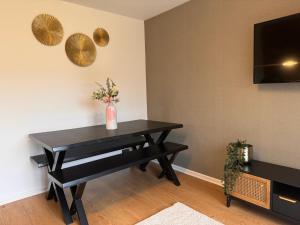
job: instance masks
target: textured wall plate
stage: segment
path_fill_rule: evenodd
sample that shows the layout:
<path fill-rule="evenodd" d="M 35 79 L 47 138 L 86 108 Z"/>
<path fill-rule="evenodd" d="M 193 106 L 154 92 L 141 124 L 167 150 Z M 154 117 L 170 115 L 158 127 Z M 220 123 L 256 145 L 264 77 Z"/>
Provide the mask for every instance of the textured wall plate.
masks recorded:
<path fill-rule="evenodd" d="M 41 43 L 48 46 L 53 46 L 57 45 L 62 41 L 64 33 L 63 28 L 60 22 L 54 17 L 50 15 L 46 14 L 41 14 L 37 16 L 33 19 L 32 26 L 32 31 L 37 40 Z"/>
<path fill-rule="evenodd" d="M 69 59 L 75 64 L 79 66 L 84 67 L 91 65 L 95 60 L 97 54 L 95 45 L 92 40 L 92 39 L 87 36 L 87 35 L 80 33 L 76 33 L 72 35 L 67 39 L 65 46 L 66 53 Z"/>
<path fill-rule="evenodd" d="M 108 45 L 110 39 L 109 36 L 108 32 L 104 29 L 102 28 L 98 28 L 94 31 L 93 36 L 93 38 L 96 44 L 102 47 L 104 47 Z"/>

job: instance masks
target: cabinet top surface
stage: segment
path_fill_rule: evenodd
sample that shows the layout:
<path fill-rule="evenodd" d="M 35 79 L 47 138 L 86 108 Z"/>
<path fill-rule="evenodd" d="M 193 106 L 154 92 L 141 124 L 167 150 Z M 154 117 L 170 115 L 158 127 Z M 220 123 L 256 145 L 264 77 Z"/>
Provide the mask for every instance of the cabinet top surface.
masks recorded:
<path fill-rule="evenodd" d="M 256 176 L 271 180 L 271 181 L 275 181 L 293 186 L 300 187 L 300 171 L 299 169 L 291 168 L 283 166 L 273 164 L 259 161 L 253 159 L 249 165 L 245 165 L 243 172 Z"/>

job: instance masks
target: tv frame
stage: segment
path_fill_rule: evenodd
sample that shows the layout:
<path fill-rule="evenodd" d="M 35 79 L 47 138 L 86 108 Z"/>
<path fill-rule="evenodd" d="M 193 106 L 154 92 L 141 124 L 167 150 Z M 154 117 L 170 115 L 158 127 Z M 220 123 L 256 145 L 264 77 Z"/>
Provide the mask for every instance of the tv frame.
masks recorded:
<path fill-rule="evenodd" d="M 267 24 L 270 24 L 279 21 L 283 21 L 291 18 L 292 17 L 298 16 L 300 21 L 300 13 L 295 13 L 297 14 L 293 14 L 289 15 L 274 19 L 266 21 L 261 22 L 254 24 L 253 29 L 253 84 L 272 84 L 289 83 L 299 83 L 300 81 L 300 79 L 296 79 L 292 81 L 288 81 L 274 82 L 260 82 L 256 81 L 255 76 L 255 69 L 254 71 L 255 66 L 254 61 L 255 63 L 255 35 L 256 27 L 259 26 Z M 300 67 L 300 62 L 299 65 Z"/>

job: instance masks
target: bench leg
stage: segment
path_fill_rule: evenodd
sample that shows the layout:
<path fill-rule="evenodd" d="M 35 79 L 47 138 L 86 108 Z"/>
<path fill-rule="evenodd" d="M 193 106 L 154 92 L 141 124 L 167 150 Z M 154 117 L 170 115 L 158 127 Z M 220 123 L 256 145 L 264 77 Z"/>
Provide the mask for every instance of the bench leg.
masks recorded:
<path fill-rule="evenodd" d="M 168 180 L 172 180 L 172 178 L 170 174 L 169 170 L 165 161 L 163 158 L 159 158 L 161 159 L 158 159 L 158 161 L 162 169 L 162 171 Z"/>
<path fill-rule="evenodd" d="M 159 159 L 158 160 L 160 165 L 163 170 L 165 175 L 166 175 L 167 179 L 172 181 L 176 186 L 180 186 L 180 183 L 178 178 L 170 163 L 170 162 L 166 156 L 163 157 Z"/>
<path fill-rule="evenodd" d="M 70 213 L 68 205 L 66 199 L 63 189 L 59 187 L 59 186 L 55 184 L 55 192 L 58 198 L 59 203 L 61 207 L 62 212 L 65 223 L 68 225 L 74 222 L 73 221 L 73 220 Z"/>
<path fill-rule="evenodd" d="M 86 215 L 81 199 L 77 199 L 76 201 L 75 199 L 75 204 L 77 213 L 80 223 L 80 225 L 88 225 L 88 221 Z"/>
<path fill-rule="evenodd" d="M 73 201 L 70 210 L 71 214 L 73 215 L 77 213 L 79 220 L 80 224 L 83 225 L 88 225 L 88 221 L 86 215 L 81 199 L 86 185 L 86 183 L 82 183 L 77 186 L 71 187 L 71 192 L 73 197 Z"/>
<path fill-rule="evenodd" d="M 171 165 L 172 165 L 178 154 L 178 152 L 173 154 L 172 154 L 171 158 L 168 160 Z M 163 170 L 158 177 L 158 179 L 162 179 L 165 175 L 166 177 L 166 172 Z"/>
<path fill-rule="evenodd" d="M 47 200 L 51 200 L 54 199 L 56 203 L 57 201 L 57 197 L 55 193 L 54 184 L 51 182 L 47 197 Z"/>
<path fill-rule="evenodd" d="M 147 163 L 140 164 L 138 167 L 141 171 L 146 172 L 146 168 L 149 163 L 150 162 L 145 162 Z M 142 146 L 140 146 L 139 149 L 140 150 L 144 151 L 143 150 L 144 145 Z"/>
<path fill-rule="evenodd" d="M 73 200 L 70 208 L 70 212 L 72 216 L 76 214 L 76 210 L 75 203 Z M 70 188 L 73 198 L 75 196 L 77 188 L 77 186 L 73 186 Z"/>
<path fill-rule="evenodd" d="M 226 206 L 229 207 L 230 207 L 231 203 L 231 196 L 230 195 L 226 195 Z"/>

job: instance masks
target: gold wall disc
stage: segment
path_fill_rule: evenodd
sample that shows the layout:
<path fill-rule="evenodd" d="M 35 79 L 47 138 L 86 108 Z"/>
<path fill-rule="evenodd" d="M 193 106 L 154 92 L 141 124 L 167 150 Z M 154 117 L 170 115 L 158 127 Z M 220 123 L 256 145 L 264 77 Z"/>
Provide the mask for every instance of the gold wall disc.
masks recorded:
<path fill-rule="evenodd" d="M 37 16 L 33 19 L 32 26 L 32 31 L 37 40 L 41 43 L 48 46 L 54 46 L 59 44 L 62 40 L 64 35 L 63 28 L 60 22 L 54 17 L 50 15 L 46 14 L 41 14 Z"/>
<path fill-rule="evenodd" d="M 105 29 L 101 28 L 97 28 L 94 32 L 93 34 L 93 38 L 96 44 L 102 47 L 104 47 L 108 45 L 109 41 L 110 37 L 109 39 L 109 35 L 108 33 Z"/>
<path fill-rule="evenodd" d="M 92 39 L 87 36 L 87 35 L 79 33 L 76 33 L 72 35 L 67 39 L 65 46 L 66 53 L 71 62 L 79 66 L 84 67 L 91 65 L 95 60 L 96 58 L 96 54 L 97 54 L 95 45 L 92 40 Z"/>

